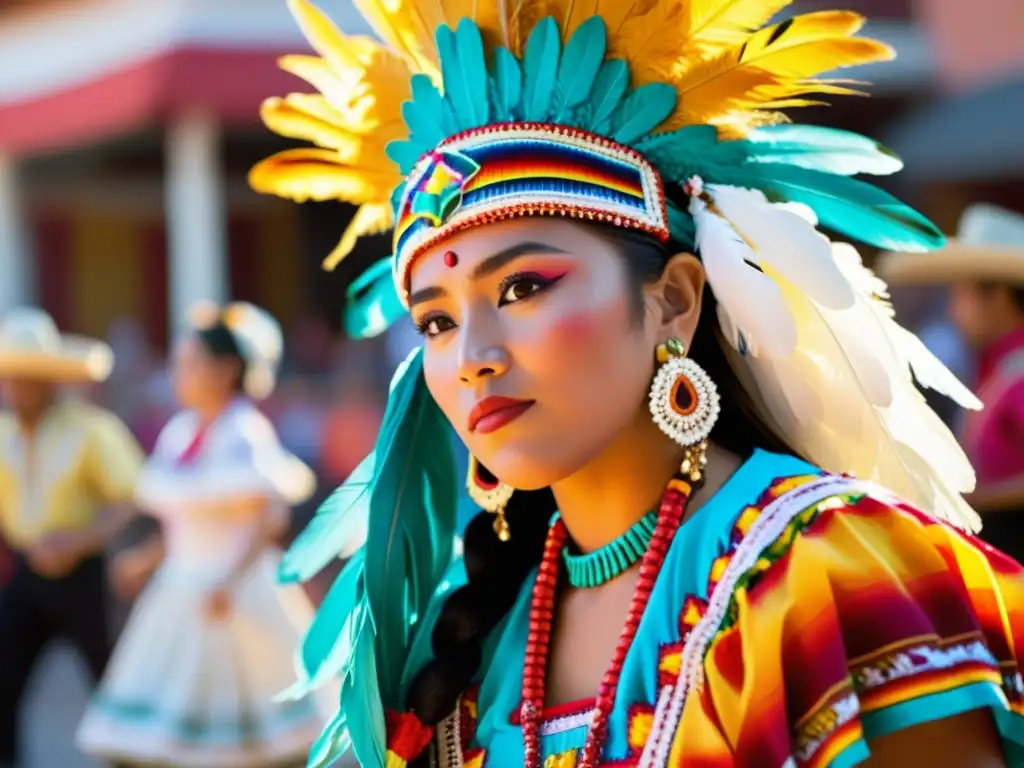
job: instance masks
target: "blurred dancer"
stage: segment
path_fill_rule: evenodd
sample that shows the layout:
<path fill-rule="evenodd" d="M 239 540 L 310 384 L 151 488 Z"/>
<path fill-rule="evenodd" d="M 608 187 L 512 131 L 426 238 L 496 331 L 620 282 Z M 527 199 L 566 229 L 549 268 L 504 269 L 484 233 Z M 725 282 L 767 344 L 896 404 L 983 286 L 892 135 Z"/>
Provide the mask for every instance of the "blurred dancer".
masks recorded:
<path fill-rule="evenodd" d="M 985 518 L 981 536 L 1018 559 L 1024 558 L 1024 216 L 986 203 L 969 207 L 962 217 L 958 238 L 943 250 L 927 254 L 885 254 L 881 270 L 891 283 L 948 285 L 950 293 L 949 313 L 959 330 L 977 352 L 976 391 L 985 408 L 967 415 L 963 421 L 962 441 L 978 473 L 978 487 L 968 500 Z"/>
<path fill-rule="evenodd" d="M 100 409 L 60 397 L 59 385 L 104 380 L 112 366 L 112 351 L 102 342 L 60 334 L 50 316 L 36 308 L 21 308 L 11 311 L 0 325 L 0 372 L 7 411 L 0 413 L 0 533 L 13 551 L 10 580 L 0 593 L 0 767 L 17 765 L 17 718 L 24 687 L 44 646 L 55 636 L 64 636 L 76 646 L 92 676 L 100 678 L 109 656 L 105 577 L 102 554 L 108 541 L 130 515 L 129 505 L 143 457 L 135 441 L 119 419 Z"/>
<path fill-rule="evenodd" d="M 266 312 L 241 302 L 222 310 L 210 307 L 195 312 L 191 329 L 175 346 L 173 366 L 174 389 L 184 409 L 164 429 L 139 483 L 138 502 L 160 519 L 164 536 L 127 552 L 115 563 L 114 578 L 126 592 L 138 587 L 156 569 L 131 616 L 107 674 L 79 729 L 78 741 L 84 752 L 130 764 L 253 768 L 300 760 L 308 750 L 324 721 L 311 699 L 277 705 L 272 698 L 293 682 L 292 649 L 300 636 L 299 622 L 311 612 L 300 593 L 279 592 L 274 580 L 275 560 L 267 547 L 287 524 L 287 505 L 305 501 L 315 489 L 311 470 L 281 446 L 270 423 L 251 402 L 272 392 L 282 351 L 281 329 Z"/>

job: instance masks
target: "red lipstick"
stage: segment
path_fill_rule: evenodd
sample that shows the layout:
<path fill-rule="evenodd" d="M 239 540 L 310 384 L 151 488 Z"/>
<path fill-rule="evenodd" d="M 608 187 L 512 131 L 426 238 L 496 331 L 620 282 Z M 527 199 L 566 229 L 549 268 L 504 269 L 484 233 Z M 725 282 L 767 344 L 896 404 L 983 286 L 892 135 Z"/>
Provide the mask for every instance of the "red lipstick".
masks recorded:
<path fill-rule="evenodd" d="M 493 396 L 485 398 L 477 403 L 470 412 L 468 422 L 469 431 L 484 434 L 488 434 L 496 431 L 522 415 L 533 405 L 535 401 Z"/>

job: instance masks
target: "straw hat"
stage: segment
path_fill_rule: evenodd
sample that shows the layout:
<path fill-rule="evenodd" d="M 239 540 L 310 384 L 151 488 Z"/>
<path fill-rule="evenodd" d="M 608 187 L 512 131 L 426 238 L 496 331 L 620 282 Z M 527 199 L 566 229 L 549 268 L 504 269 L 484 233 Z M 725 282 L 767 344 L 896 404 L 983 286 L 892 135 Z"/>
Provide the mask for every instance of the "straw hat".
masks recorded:
<path fill-rule="evenodd" d="M 207 301 L 194 306 L 189 313 L 189 322 L 195 329 L 202 329 L 221 323 L 230 331 L 245 361 L 245 376 L 242 387 L 248 396 L 257 400 L 267 398 L 275 389 L 277 373 L 283 353 L 283 335 L 279 324 L 267 311 L 247 302 L 233 302 L 222 308 Z"/>
<path fill-rule="evenodd" d="M 106 379 L 112 370 L 114 359 L 112 351 L 105 342 L 79 336 L 61 334 L 52 318 L 44 311 L 35 307 L 21 307 L 10 310 L 0 322 L 0 377 L 32 379 L 60 382 L 97 382 Z"/>
<path fill-rule="evenodd" d="M 1024 215 L 990 204 L 978 204 L 969 206 L 961 217 L 958 234 L 943 248 L 929 253 L 884 253 L 879 258 L 877 273 L 892 284 L 944 284 L 963 281 L 993 282 L 1014 285 L 1024 285 Z"/>

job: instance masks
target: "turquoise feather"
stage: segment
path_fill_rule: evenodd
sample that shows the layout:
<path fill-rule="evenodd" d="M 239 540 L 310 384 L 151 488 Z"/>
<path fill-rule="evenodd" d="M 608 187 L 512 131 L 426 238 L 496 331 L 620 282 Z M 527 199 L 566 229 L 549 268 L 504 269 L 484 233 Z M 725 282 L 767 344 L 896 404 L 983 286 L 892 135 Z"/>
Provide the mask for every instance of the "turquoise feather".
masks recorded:
<path fill-rule="evenodd" d="M 437 28 L 435 36 L 439 52 L 446 99 L 451 105 L 456 121 L 456 130 L 466 130 L 487 124 L 488 113 L 487 71 L 480 31 L 471 20 L 464 18 L 459 24 L 456 33 L 444 25 Z"/>
<path fill-rule="evenodd" d="M 362 576 L 363 555 L 361 551 L 348 561 L 319 606 L 312 622 L 306 632 L 297 653 L 296 664 L 299 680 L 287 690 L 277 696 L 276 700 L 295 700 L 301 698 L 332 679 L 340 679 L 351 672 L 349 665 L 352 659 L 354 642 L 363 629 L 369 608 L 360 598 L 359 584 Z"/>
<path fill-rule="evenodd" d="M 874 140 L 852 132 L 816 126 L 782 124 L 755 129 L 745 139 L 748 162 L 783 163 L 840 175 L 854 175 L 859 173 L 886 175 L 899 171 L 903 165 L 900 159 L 890 150 Z"/>
<path fill-rule="evenodd" d="M 451 134 L 451 125 L 446 124 L 445 116 L 446 112 L 444 100 L 434 87 L 428 76 L 418 73 L 411 78 L 412 99 L 402 104 L 402 113 L 404 121 L 410 132 L 410 141 L 418 147 L 421 154 L 432 149 Z"/>
<path fill-rule="evenodd" d="M 666 206 L 667 218 L 672 239 L 677 247 L 694 249 L 696 229 L 694 219 L 686 212 L 680 209 L 669 201 Z"/>
<path fill-rule="evenodd" d="M 567 43 L 561 55 L 557 78 L 557 96 L 552 110 L 555 123 L 563 123 L 572 109 L 586 101 L 595 85 L 595 81 L 605 55 L 607 38 L 605 24 L 601 17 L 593 16 L 581 24 Z"/>
<path fill-rule="evenodd" d="M 393 322 L 402 317 L 406 311 L 400 301 L 393 279 L 391 256 L 378 261 L 352 282 L 346 291 L 346 305 L 344 321 L 346 332 L 351 338 L 360 339 L 375 337 L 387 330 Z"/>
<path fill-rule="evenodd" d="M 557 24 L 553 18 L 547 17 L 537 24 L 528 38 L 523 57 L 524 87 L 522 119 L 526 121 L 544 122 L 549 119 L 556 80 L 561 49 L 560 36 Z"/>
<path fill-rule="evenodd" d="M 327 768 L 332 765 L 351 748 L 351 742 L 344 713 L 339 711 L 331 720 L 309 750 L 307 762 L 307 768 Z"/>
<path fill-rule="evenodd" d="M 356 646 L 353 662 L 356 673 L 348 677 L 342 684 L 342 704 L 345 710 L 345 721 L 354 754 L 359 765 L 363 768 L 385 768 L 386 738 L 385 718 L 378 682 L 378 676 L 383 665 L 378 662 L 374 643 L 366 640 L 369 633 L 364 632 Z"/>
<path fill-rule="evenodd" d="M 409 140 L 390 141 L 385 147 L 385 151 L 388 158 L 398 166 L 401 173 L 406 176 L 411 173 L 416 163 L 423 153 L 418 145 Z M 393 208 L 397 208 L 397 204 L 393 202 Z M 405 185 L 401 185 L 398 189 L 402 189 Z"/>
<path fill-rule="evenodd" d="M 516 120 L 516 111 L 522 97 L 522 72 L 518 61 L 512 53 L 503 47 L 495 49 L 494 58 L 494 73 L 491 83 L 491 99 L 494 122 L 510 122 Z"/>
<path fill-rule="evenodd" d="M 621 59 L 613 59 L 603 62 L 595 77 L 589 104 L 588 124 L 580 127 L 598 134 L 604 134 L 610 131 L 612 114 L 619 105 L 628 88 L 629 82 L 629 72 L 627 63 Z"/>
<path fill-rule="evenodd" d="M 391 194 L 390 203 L 392 210 L 397 217 L 398 210 L 407 185 L 407 181 L 404 181 L 397 185 Z"/>
<path fill-rule="evenodd" d="M 481 32 L 474 22 L 468 18 L 461 18 L 456 31 L 457 50 L 460 74 L 463 79 L 463 85 L 468 92 L 471 101 L 472 127 L 484 126 L 489 123 L 488 71 Z"/>
<path fill-rule="evenodd" d="M 880 188 L 852 178 L 786 165 L 774 164 L 764 170 L 765 175 L 759 178 L 742 177 L 742 172 L 752 167 L 737 169 L 737 178 L 724 179 L 722 183 L 759 188 L 773 200 L 805 203 L 814 210 L 822 224 L 850 237 L 880 248 L 901 251 L 923 251 L 941 247 L 945 241 L 943 234 L 925 217 Z"/>
<path fill-rule="evenodd" d="M 345 549 L 361 538 L 365 539 L 369 510 L 369 501 L 376 470 L 375 452 L 371 452 L 357 467 L 342 486 L 338 488 L 321 504 L 315 516 L 296 538 L 283 557 L 278 570 L 279 580 L 286 583 L 307 581 L 321 571 Z"/>
<path fill-rule="evenodd" d="M 675 108 L 677 93 L 674 87 L 661 83 L 650 83 L 631 92 L 614 112 L 612 120 L 613 126 L 612 140 L 630 146 L 652 131 L 670 115 Z"/>
<path fill-rule="evenodd" d="M 381 691 L 388 706 L 400 706 L 398 696 L 401 667 L 409 637 L 409 590 L 421 595 L 425 580 L 437 584 L 444 572 L 438 562 L 450 549 L 455 527 L 455 509 L 429 510 L 424 500 L 428 482 L 443 482 L 436 477 L 442 464 L 435 458 L 448 446 L 439 440 L 437 408 L 423 382 L 421 350 L 417 349 L 396 376 L 378 442 L 378 470 L 371 497 L 366 554 L 366 589 L 377 631 L 377 648 L 381 662 L 378 671 Z M 409 572 L 409 540 L 414 541 L 420 557 L 428 558 L 417 571 Z"/>

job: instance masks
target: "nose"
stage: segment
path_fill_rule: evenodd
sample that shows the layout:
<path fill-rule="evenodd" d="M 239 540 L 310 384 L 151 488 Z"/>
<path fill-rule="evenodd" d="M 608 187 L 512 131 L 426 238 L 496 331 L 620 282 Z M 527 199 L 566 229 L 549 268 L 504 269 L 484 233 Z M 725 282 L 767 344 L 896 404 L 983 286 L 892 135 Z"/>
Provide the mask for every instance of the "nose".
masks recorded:
<path fill-rule="evenodd" d="M 509 365 L 508 355 L 502 347 L 494 345 L 473 350 L 463 348 L 459 362 L 459 377 L 461 382 L 466 385 L 471 386 L 477 383 L 483 378 L 500 376 L 507 372 Z"/>

